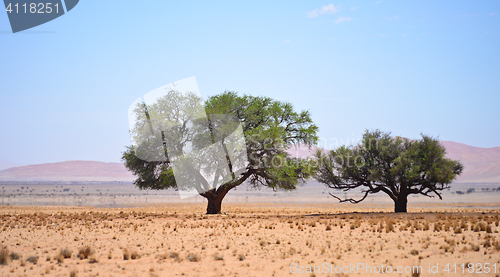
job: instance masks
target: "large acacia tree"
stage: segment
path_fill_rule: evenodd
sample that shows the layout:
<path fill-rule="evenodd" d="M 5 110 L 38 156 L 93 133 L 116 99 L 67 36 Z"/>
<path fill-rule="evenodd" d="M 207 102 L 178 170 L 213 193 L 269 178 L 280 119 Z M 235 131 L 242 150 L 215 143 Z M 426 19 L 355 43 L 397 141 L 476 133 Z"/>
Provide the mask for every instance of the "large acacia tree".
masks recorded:
<path fill-rule="evenodd" d="M 210 128 L 217 125 L 217 115 L 230 115 L 238 119 L 243 131 L 248 162 L 244 168 L 236 173 L 231 172 L 233 178 L 220 186 L 211 188 L 201 179 L 193 178 L 193 186 L 199 189 L 199 194 L 208 200 L 207 214 L 217 214 L 221 212 L 221 202 L 230 190 L 244 183 L 257 187 L 262 186 L 268 187 L 274 190 L 292 190 L 313 175 L 313 170 L 310 161 L 291 157 L 286 151 L 291 144 L 302 143 L 313 145 L 317 143 L 317 126 L 313 123 L 308 111 L 296 112 L 291 104 L 266 97 L 258 97 L 247 95 L 241 96 L 234 92 L 227 91 L 221 94 L 208 98 L 204 104 Z M 182 186 L 177 185 L 171 161 L 149 161 L 139 158 L 136 154 L 137 148 L 130 146 L 123 152 L 122 159 L 126 166 L 137 178 L 133 183 L 141 189 L 169 189 L 182 190 Z M 148 120 L 152 113 L 165 113 L 165 111 L 175 111 L 171 116 L 181 124 L 176 125 L 177 131 L 161 133 L 160 140 L 164 140 L 170 136 L 182 137 L 181 142 L 175 147 L 171 148 L 181 154 L 190 142 L 193 148 L 200 140 L 196 137 L 208 137 L 197 134 L 196 121 L 188 116 L 183 116 L 183 110 L 191 110 L 193 105 L 175 105 L 181 100 L 185 103 L 194 103 L 200 100 L 193 94 L 182 95 L 170 93 L 153 106 L 149 107 Z M 138 115 L 143 113 L 145 106 L 138 105 L 135 111 Z M 191 132 L 186 132 L 186 126 L 191 126 Z M 173 154 L 168 152 L 165 147 L 165 156 Z M 214 132 L 208 138 L 214 140 Z M 228 158 L 229 169 L 233 166 Z M 151 138 L 152 142 L 159 138 Z"/>
<path fill-rule="evenodd" d="M 359 203 L 365 199 L 368 195 L 381 192 L 386 194 L 395 202 L 395 212 L 407 212 L 407 197 L 412 194 L 419 194 L 431 197 L 436 195 L 442 200 L 441 191 L 450 187 L 450 183 L 463 171 L 463 164 L 445 157 L 445 149 L 437 139 L 424 135 L 418 140 L 411 140 L 399 137 L 393 137 L 388 133 L 384 133 L 379 130 L 371 131 L 367 130 L 364 134 L 360 143 L 354 146 L 342 146 L 325 154 L 324 152 L 318 151 L 316 157 L 318 164 L 316 179 L 331 188 L 347 191 L 358 188 L 362 189 L 363 196 L 359 199 L 348 198 L 342 199 L 332 194 L 330 194 L 341 202 Z"/>

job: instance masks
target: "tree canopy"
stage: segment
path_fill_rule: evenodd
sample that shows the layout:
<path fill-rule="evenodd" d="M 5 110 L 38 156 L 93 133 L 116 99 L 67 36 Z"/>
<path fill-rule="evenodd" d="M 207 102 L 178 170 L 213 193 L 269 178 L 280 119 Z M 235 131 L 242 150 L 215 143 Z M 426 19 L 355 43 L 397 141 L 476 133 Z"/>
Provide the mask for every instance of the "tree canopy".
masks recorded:
<path fill-rule="evenodd" d="M 437 139 L 424 135 L 418 140 L 412 140 L 400 137 L 391 137 L 390 133 L 385 133 L 379 130 L 371 131 L 367 130 L 364 134 L 360 143 L 353 146 L 341 146 L 325 155 L 322 151 L 317 151 L 316 158 L 318 169 L 315 179 L 331 188 L 347 191 L 358 188 L 362 189 L 363 196 L 359 199 L 348 198 L 343 199 L 331 194 L 341 202 L 360 203 L 370 194 L 382 192 L 388 195 L 395 202 L 395 212 L 407 212 L 407 196 L 413 194 L 418 194 L 430 197 L 437 196 L 442 200 L 441 191 L 450 187 L 450 183 L 463 171 L 463 165 L 459 162 L 445 157 L 446 151 Z"/>
<path fill-rule="evenodd" d="M 146 106 L 140 102 L 134 111 L 138 119 L 134 130 L 144 130 L 148 128 L 148 120 L 152 122 L 160 114 L 170 131 L 158 133 L 138 132 L 142 142 L 141 147 L 128 146 L 121 156 L 127 168 L 138 177 L 133 184 L 142 189 L 184 189 L 176 181 L 172 161 L 175 157 L 192 150 L 207 149 L 206 145 L 221 140 L 227 159 L 231 178 L 227 179 L 219 186 L 212 186 L 201 178 L 193 178 L 193 184 L 198 190 L 200 195 L 208 199 L 207 214 L 220 213 L 222 200 L 231 189 L 245 183 L 254 186 L 264 186 L 277 190 L 292 190 L 313 175 L 313 169 L 309 161 L 292 157 L 286 152 L 290 144 L 301 143 L 313 146 L 317 141 L 317 126 L 313 123 L 308 111 L 296 112 L 291 104 L 266 97 L 258 97 L 247 95 L 241 96 L 234 92 L 227 91 L 223 93 L 209 98 L 203 103 L 210 132 L 200 131 L 205 123 L 201 123 L 199 113 L 194 111 L 196 102 L 201 100 L 194 94 L 179 95 L 173 91 L 159 99 L 155 105 Z M 238 168 L 231 161 L 225 140 L 229 139 L 231 133 L 240 125 L 244 136 L 244 146 L 247 163 L 237 171 L 232 169 Z M 202 161 L 206 167 L 211 168 L 211 154 L 201 151 L 197 160 Z M 234 118 L 237 124 L 218 123 L 228 119 L 220 115 L 229 115 Z M 176 141 L 175 145 L 167 145 L 169 141 Z M 144 156 L 153 156 L 144 160 Z M 176 122 L 179 124 L 171 124 L 167 122 Z M 164 154 L 166 158 L 158 158 Z"/>

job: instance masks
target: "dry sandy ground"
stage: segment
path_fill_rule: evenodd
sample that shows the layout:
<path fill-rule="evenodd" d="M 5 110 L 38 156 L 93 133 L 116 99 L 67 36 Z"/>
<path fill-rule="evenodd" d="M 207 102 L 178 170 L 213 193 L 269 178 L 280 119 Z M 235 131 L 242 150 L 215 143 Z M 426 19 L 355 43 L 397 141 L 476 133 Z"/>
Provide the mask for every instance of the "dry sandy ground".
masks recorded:
<path fill-rule="evenodd" d="M 466 207 L 410 208 L 408 214 L 393 214 L 390 206 L 376 208 L 359 205 L 312 205 L 308 206 L 290 205 L 286 207 L 269 204 L 223 204 L 224 215 L 203 215 L 205 206 L 201 204 L 172 204 L 139 208 L 44 207 L 28 206 L 0 206 L 0 264 L 0 276 L 379 276 L 381 270 L 391 276 L 500 276 L 500 239 L 499 228 L 500 210 L 489 207 L 471 209 Z M 421 274 L 412 273 L 420 265 Z"/>
<path fill-rule="evenodd" d="M 206 199 L 200 196 L 191 197 L 181 200 L 178 192 L 173 190 L 140 190 L 131 183 L 121 182 L 53 182 L 0 182 L 0 205 L 22 206 L 27 205 L 54 206 L 92 206 L 113 208 L 118 207 L 129 207 L 143 205 L 177 203 L 206 203 Z M 316 182 L 310 182 L 292 191 L 273 191 L 267 188 L 255 189 L 243 185 L 232 190 L 224 199 L 224 203 L 276 203 L 285 204 L 337 203 L 339 202 L 328 194 L 333 193 L 340 197 L 359 199 L 365 194 L 357 190 L 352 191 L 346 193 L 330 189 L 323 185 Z M 436 197 L 432 198 L 420 195 L 411 195 L 408 199 L 410 204 L 441 206 L 455 203 L 471 205 L 475 203 L 497 203 L 500 198 L 500 183 L 486 184 L 453 184 L 452 189 L 442 191 L 443 201 Z M 391 204 L 392 200 L 384 193 L 371 195 L 363 202 L 373 206 L 380 204 Z M 457 190 L 463 192 L 475 188 L 475 193 L 465 194 L 456 194 Z"/>

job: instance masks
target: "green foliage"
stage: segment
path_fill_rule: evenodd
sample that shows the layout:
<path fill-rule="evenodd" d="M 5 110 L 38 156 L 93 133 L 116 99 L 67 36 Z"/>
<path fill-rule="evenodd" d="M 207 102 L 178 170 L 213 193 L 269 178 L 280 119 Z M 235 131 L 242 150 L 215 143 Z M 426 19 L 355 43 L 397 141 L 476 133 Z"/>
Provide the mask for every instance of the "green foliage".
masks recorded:
<path fill-rule="evenodd" d="M 227 91 L 219 95 L 211 97 L 206 101 L 205 106 L 208 115 L 215 114 L 233 114 L 239 119 L 243 126 L 243 130 L 246 141 L 247 151 L 250 164 L 243 176 L 247 173 L 252 173 L 248 177 L 249 184 L 256 186 L 264 185 L 274 189 L 281 189 L 290 190 L 295 189 L 298 184 L 311 176 L 312 170 L 309 161 L 289 157 L 286 151 L 290 144 L 301 143 L 312 145 L 317 143 L 318 138 L 316 133 L 318 129 L 313 123 L 308 111 L 294 112 L 292 104 L 274 100 L 268 97 L 256 97 L 247 95 L 239 96 L 234 92 Z"/>
<path fill-rule="evenodd" d="M 230 182 L 223 185 L 221 189 L 227 191 L 245 181 L 254 186 L 267 186 L 274 189 L 292 190 L 312 175 L 314 169 L 310 161 L 290 157 L 286 151 L 290 144 L 297 143 L 304 143 L 310 145 L 315 145 L 318 139 L 317 134 L 318 129 L 311 120 L 309 112 L 305 111 L 298 113 L 293 110 L 293 106 L 289 103 L 277 101 L 267 97 L 257 97 L 246 95 L 240 96 L 236 93 L 227 91 L 222 94 L 210 97 L 205 103 L 205 110 L 211 123 L 216 124 L 214 115 L 221 114 L 230 114 L 236 116 L 242 124 L 248 156 L 249 164 L 242 173 Z M 142 189 L 178 189 L 169 161 L 148 162 L 140 159 L 136 156 L 134 147 L 128 146 L 121 156 L 126 166 L 136 176 L 135 185 Z M 172 99 L 165 97 L 152 108 L 148 107 L 151 118 L 156 114 L 164 113 L 163 109 L 169 110 L 175 110 Z M 139 120 L 139 126 L 135 126 L 135 131 L 147 127 L 143 106 L 138 105 L 135 111 Z M 197 99 L 192 94 L 188 100 L 194 103 Z M 176 151 L 181 154 L 183 149 L 179 147 Z M 194 146 L 198 143 L 204 144 L 200 141 L 193 141 Z M 189 138 L 195 137 L 196 134 L 189 134 Z M 179 116 L 179 114 L 172 113 L 172 117 Z M 195 103 L 189 107 L 195 107 Z"/>
<path fill-rule="evenodd" d="M 134 182 L 135 186 L 141 189 L 156 189 L 156 190 L 172 188 L 177 189 L 172 167 L 171 167 L 169 162 L 150 162 L 139 159 L 135 154 L 134 146 L 127 146 L 125 151 L 122 154 L 122 161 L 124 161 L 125 165 L 137 178 Z"/>
<path fill-rule="evenodd" d="M 389 133 L 384 133 L 379 130 L 371 131 L 366 130 L 360 144 L 350 147 L 343 146 L 331 151 L 326 155 L 319 151 L 316 155 L 318 166 L 317 180 L 332 188 L 348 190 L 360 187 L 364 188 L 364 197 L 358 200 L 336 198 L 343 202 L 359 203 L 370 194 L 381 192 L 387 193 L 396 204 L 401 203 L 406 211 L 406 199 L 409 194 L 421 194 L 431 197 L 435 195 L 441 198 L 439 191 L 449 188 L 449 184 L 462 172 L 463 166 L 458 162 L 445 157 L 445 150 L 438 140 L 425 135 L 419 140 L 411 140 L 399 137 L 391 137 Z"/>

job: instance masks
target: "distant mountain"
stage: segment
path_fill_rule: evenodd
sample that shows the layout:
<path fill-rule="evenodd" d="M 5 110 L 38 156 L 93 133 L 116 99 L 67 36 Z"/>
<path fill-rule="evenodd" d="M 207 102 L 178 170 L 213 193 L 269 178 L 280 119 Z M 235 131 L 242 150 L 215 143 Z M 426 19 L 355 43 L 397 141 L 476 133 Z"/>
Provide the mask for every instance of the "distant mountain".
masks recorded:
<path fill-rule="evenodd" d="M 0 170 L 0 181 L 13 180 L 26 181 L 30 180 L 51 181 L 133 181 L 135 178 L 125 167 L 123 163 L 109 163 L 93 161 L 67 161 L 63 162 L 31 165 L 16 167 Z M 461 161 L 464 165 L 465 169 L 461 176 L 456 179 L 456 182 L 465 183 L 500 183 L 500 147 L 486 148 L 475 147 L 459 143 L 448 141 L 442 141 L 441 144 L 447 149 L 447 157 Z M 290 155 L 297 157 L 302 157 L 312 156 L 315 152 L 317 148 L 314 147 L 310 148 L 304 145 L 294 145 L 288 151 Z"/>
<path fill-rule="evenodd" d="M 441 141 L 441 144 L 445 147 L 447 154 L 445 155 L 449 158 L 460 161 L 464 166 L 464 172 L 454 181 L 458 183 L 500 183 L 500 147 L 485 148 L 470 146 L 465 144 L 449 141 Z M 310 149 L 305 145 L 294 145 L 288 151 L 290 155 L 297 157 L 302 157 L 302 158 L 314 155 L 317 148 L 314 147 Z"/>
<path fill-rule="evenodd" d="M 67 162 L 49 163 L 15 167 L 3 170 L 0 170 L 0 181 L 12 180 L 27 181 L 31 180 L 50 181 L 130 181 L 134 180 L 134 176 L 128 171 L 122 163 L 109 163 L 93 161 L 65 161 Z"/>

